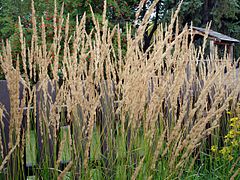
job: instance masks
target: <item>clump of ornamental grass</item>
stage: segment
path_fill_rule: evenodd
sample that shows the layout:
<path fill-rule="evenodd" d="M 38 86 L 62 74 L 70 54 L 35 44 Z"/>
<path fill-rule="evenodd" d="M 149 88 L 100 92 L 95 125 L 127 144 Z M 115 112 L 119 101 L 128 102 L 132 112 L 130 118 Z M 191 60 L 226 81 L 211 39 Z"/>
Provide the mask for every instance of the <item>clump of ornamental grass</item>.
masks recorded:
<path fill-rule="evenodd" d="M 12 178 L 17 175 L 24 178 L 27 174 L 23 170 L 25 166 L 24 158 L 28 155 L 23 150 L 26 146 L 26 140 L 30 138 L 32 131 L 36 134 L 37 162 L 33 168 L 36 177 L 43 178 L 64 177 L 93 179 L 112 178 L 153 179 L 159 177 L 170 178 L 182 176 L 187 176 L 189 171 L 196 165 L 195 161 L 200 158 L 199 154 L 203 151 L 208 138 L 219 128 L 222 114 L 230 106 L 235 107 L 240 88 L 240 84 L 236 82 L 236 69 L 231 67 L 231 63 L 227 55 L 222 59 L 218 58 L 217 54 L 206 59 L 204 52 L 207 40 L 206 34 L 203 45 L 197 50 L 194 45 L 192 29 L 186 26 L 180 32 L 177 17 L 180 7 L 173 13 L 171 21 L 168 26 L 159 25 L 149 48 L 143 53 L 143 35 L 157 1 L 151 6 L 143 19 L 142 24 L 136 29 L 130 25 L 126 25 L 126 32 L 127 36 L 126 49 L 122 49 L 121 32 L 119 26 L 109 29 L 106 14 L 106 1 L 105 1 L 102 21 L 97 21 L 91 8 L 93 28 L 89 34 L 86 30 L 86 14 L 80 20 L 76 17 L 76 25 L 74 34 L 69 33 L 69 16 L 63 19 L 63 6 L 59 14 L 55 3 L 53 23 L 54 36 L 51 45 L 46 43 L 46 30 L 43 18 L 40 27 L 36 21 L 34 3 L 32 1 L 32 28 L 33 32 L 31 44 L 27 46 L 19 18 L 19 24 L 21 52 L 18 56 L 21 60 L 23 69 L 20 74 L 19 63 L 15 67 L 12 63 L 11 46 L 7 40 L 0 58 L 1 65 L 7 80 L 11 105 L 11 111 L 9 132 L 8 153 L 2 157 L 0 172 L 7 171 L 6 176 Z M 18 95 L 19 81 L 24 85 L 24 98 L 20 103 Z M 26 128 L 21 128 L 24 105 L 26 109 Z M 62 169 L 63 157 L 67 150 L 68 159 Z M 62 129 L 66 129 L 66 134 L 62 136 Z M 206 31 L 210 30 L 208 25 Z M 228 71 L 224 72 L 225 67 Z"/>

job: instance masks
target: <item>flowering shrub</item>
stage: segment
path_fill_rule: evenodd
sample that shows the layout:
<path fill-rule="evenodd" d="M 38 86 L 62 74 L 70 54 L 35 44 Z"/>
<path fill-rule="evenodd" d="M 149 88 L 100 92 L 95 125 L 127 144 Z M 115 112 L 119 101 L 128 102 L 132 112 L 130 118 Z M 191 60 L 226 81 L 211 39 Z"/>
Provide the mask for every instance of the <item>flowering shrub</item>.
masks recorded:
<path fill-rule="evenodd" d="M 231 161 L 233 158 L 233 156 L 234 152 L 239 151 L 240 147 L 240 113 L 239 108 L 240 110 L 240 104 L 238 104 L 237 115 L 236 117 L 231 117 L 229 121 L 230 130 L 229 131 L 225 137 L 224 136 L 224 141 L 225 145 L 222 149 L 218 150 L 218 147 L 214 145 L 214 146 L 211 147 L 211 151 L 214 153 L 218 153 L 218 152 L 225 158 Z M 231 116 L 232 116 L 232 113 L 230 112 L 227 113 Z"/>

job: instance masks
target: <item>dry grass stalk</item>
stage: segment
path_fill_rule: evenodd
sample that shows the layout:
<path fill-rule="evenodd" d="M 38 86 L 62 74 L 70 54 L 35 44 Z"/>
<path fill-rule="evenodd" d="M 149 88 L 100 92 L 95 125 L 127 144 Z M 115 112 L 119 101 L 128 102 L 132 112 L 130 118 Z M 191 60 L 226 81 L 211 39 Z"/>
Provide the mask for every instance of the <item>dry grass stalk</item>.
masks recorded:
<path fill-rule="evenodd" d="M 230 180 L 234 180 L 239 174 L 240 172 L 240 168 L 238 168 L 234 174 L 232 175 L 234 176 L 231 176 Z"/>
<path fill-rule="evenodd" d="M 19 139 L 18 137 L 17 142 L 11 149 L 5 157 L 2 162 L 0 166 L 0 171 L 2 171 L 4 167 L 10 159 L 12 154 L 13 154 L 15 150 L 17 147 L 18 146 L 19 146 L 20 137 Z"/>
<path fill-rule="evenodd" d="M 57 179 L 59 180 L 63 179 L 66 174 L 71 168 L 73 166 L 73 162 L 71 160 L 62 172 L 61 172 Z"/>
<path fill-rule="evenodd" d="M 138 166 L 135 170 L 133 176 L 132 175 L 131 180 L 133 180 L 137 179 L 137 175 L 138 177 L 139 172 L 141 169 L 143 165 L 144 159 L 145 161 L 145 155 L 141 160 Z"/>

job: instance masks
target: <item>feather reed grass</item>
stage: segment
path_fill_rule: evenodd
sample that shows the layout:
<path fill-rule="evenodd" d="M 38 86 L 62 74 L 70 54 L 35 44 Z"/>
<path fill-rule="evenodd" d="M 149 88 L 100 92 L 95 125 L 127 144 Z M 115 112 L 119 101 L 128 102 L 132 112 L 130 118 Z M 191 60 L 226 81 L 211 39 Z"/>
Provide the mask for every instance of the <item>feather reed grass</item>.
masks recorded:
<path fill-rule="evenodd" d="M 19 63 L 15 67 L 12 63 L 11 46 L 7 40 L 0 57 L 0 63 L 7 80 L 11 105 L 8 153 L 0 164 L 0 172 L 5 167 L 8 171 L 7 176 L 13 177 L 18 168 L 24 169 L 24 160 L 20 159 L 14 173 L 11 168 L 9 158 L 18 156 L 20 149 L 26 146 L 24 141 L 20 141 L 21 129 L 25 131 L 22 135 L 30 136 L 30 129 L 36 131 L 38 148 L 37 152 L 38 164 L 34 171 L 37 177 L 53 176 L 62 179 L 67 172 L 71 170 L 72 178 L 114 178 L 117 174 L 134 179 L 162 177 L 169 178 L 186 175 L 184 170 L 195 166 L 208 137 L 216 133 L 220 125 L 220 119 L 234 98 L 236 103 L 230 106 L 235 109 L 240 89 L 240 85 L 235 82 L 240 79 L 235 68 L 231 68 L 230 61 L 227 56 L 220 60 L 217 56 L 205 58 L 204 51 L 207 41 L 207 34 L 204 40 L 203 46 L 199 48 L 194 47 L 192 29 L 186 26 L 180 33 L 177 16 L 180 10 L 181 2 L 168 27 L 160 24 L 153 38 L 152 44 L 146 52 L 142 52 L 143 34 L 155 5 L 153 5 L 145 16 L 141 25 L 133 32 L 134 27 L 126 24 L 127 36 L 127 45 L 124 51 L 119 26 L 112 28 L 108 27 L 108 21 L 106 15 L 106 0 L 104 4 L 103 17 L 101 23 L 96 19 L 92 10 L 92 19 L 94 26 L 90 34 L 85 30 L 86 18 L 85 13 L 80 21 L 76 17 L 76 25 L 74 34 L 69 33 L 69 14 L 65 20 L 63 14 L 63 5 L 59 15 L 55 1 L 53 24 L 54 35 L 50 49 L 46 42 L 46 31 L 43 17 L 41 29 L 37 26 L 35 14 L 34 3 L 32 0 L 32 14 L 33 32 L 31 44 L 27 46 L 19 18 L 19 24 L 21 51 L 19 57 L 23 63 L 23 71 L 19 71 Z M 58 174 L 64 146 L 67 141 L 70 145 L 71 160 L 59 176 Z M 60 139 L 59 132 L 63 124 L 70 124 L 69 138 Z M 27 123 L 25 130 L 21 128 L 23 111 L 23 106 L 27 107 Z M 19 103 L 19 81 L 24 85 L 24 99 Z M 0 118 L 4 115 L 1 109 Z M 66 113 L 63 119 L 60 114 Z M 224 73 L 225 66 L 229 70 Z M 68 108 L 65 113 L 63 107 Z M 52 168 L 57 170 L 49 172 Z M 61 80 L 58 73 L 62 74 Z M 57 84 L 62 80 L 62 85 Z M 208 25 L 206 31 L 210 30 Z M 143 0 L 139 7 L 142 7 Z M 210 127 L 206 128 L 208 123 Z"/>

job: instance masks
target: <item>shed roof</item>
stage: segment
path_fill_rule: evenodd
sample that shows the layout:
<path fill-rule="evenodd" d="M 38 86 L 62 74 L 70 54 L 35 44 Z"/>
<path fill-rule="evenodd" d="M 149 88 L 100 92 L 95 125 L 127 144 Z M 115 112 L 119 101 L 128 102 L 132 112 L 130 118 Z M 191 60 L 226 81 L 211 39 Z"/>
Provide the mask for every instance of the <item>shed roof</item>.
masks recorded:
<path fill-rule="evenodd" d="M 240 43 L 240 40 L 238 40 L 229 36 L 223 34 L 212 30 L 209 30 L 209 35 L 208 33 L 209 38 L 214 39 L 216 41 L 221 41 L 219 42 L 223 41 L 229 43 Z M 200 32 L 200 34 L 204 35 L 206 33 L 206 29 L 198 27 L 192 27 L 193 30 Z"/>

